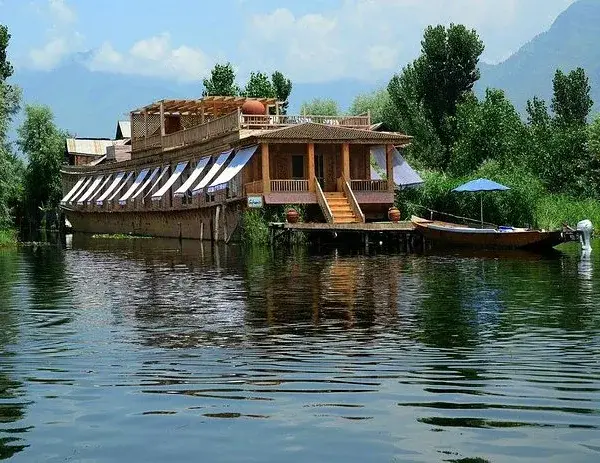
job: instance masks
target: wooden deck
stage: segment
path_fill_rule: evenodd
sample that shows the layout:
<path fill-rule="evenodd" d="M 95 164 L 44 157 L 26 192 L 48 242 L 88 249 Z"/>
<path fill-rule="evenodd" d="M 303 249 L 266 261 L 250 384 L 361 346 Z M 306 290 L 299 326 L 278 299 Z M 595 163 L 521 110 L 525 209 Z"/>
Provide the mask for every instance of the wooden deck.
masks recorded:
<path fill-rule="evenodd" d="M 277 229 L 322 232 L 404 232 L 411 233 L 416 229 L 411 221 L 403 221 L 398 223 L 388 222 L 354 223 L 297 223 L 295 224 L 275 222 L 270 224 L 270 227 Z"/>

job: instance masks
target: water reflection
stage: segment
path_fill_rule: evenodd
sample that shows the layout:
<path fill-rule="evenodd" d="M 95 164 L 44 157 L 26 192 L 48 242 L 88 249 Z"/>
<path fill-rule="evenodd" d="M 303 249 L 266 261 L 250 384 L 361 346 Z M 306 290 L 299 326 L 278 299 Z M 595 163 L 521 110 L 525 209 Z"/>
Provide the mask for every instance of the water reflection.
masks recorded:
<path fill-rule="evenodd" d="M 20 266 L 19 257 L 15 251 L 0 251 L 0 387 L 0 459 L 6 459 L 23 450 L 26 446 L 23 435 L 27 430 L 20 422 L 25 414 L 26 404 L 24 400 L 24 384 L 15 377 L 14 370 L 14 353 L 12 349 L 18 337 L 18 322 L 14 300 L 17 296 L 14 286 L 18 279 Z"/>
<path fill-rule="evenodd" d="M 14 258 L 20 269 L 0 267 L 0 276 L 11 274 L 14 280 L 0 287 L 12 298 L 0 321 L 8 328 L 0 334 L 2 352 L 1 403 L 11 403 L 11 429 L 28 430 L 26 440 L 2 443 L 2 450 L 30 445 L 21 454 L 33 461 L 49 454 L 64 460 L 75 442 L 76 459 L 109 460 L 113 457 L 149 461 L 188 460 L 193 456 L 212 461 L 242 459 L 356 461 L 529 461 L 533 458 L 594 460 L 599 455 L 600 318 L 594 254 L 583 260 L 577 251 L 549 255 L 507 254 L 352 255 L 338 252 L 319 256 L 302 249 L 290 253 L 166 240 L 105 240 L 75 235 L 65 249 L 53 248 L 20 251 Z"/>

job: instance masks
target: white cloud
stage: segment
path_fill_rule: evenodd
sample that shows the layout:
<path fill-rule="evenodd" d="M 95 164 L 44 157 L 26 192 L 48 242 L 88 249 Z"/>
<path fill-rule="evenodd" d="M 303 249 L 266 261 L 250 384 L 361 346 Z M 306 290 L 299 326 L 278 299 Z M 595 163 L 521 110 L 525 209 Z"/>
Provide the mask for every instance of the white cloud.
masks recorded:
<path fill-rule="evenodd" d="M 52 16 L 58 21 L 66 24 L 75 22 L 77 18 L 76 14 L 72 9 L 68 7 L 64 0 L 49 0 L 49 9 Z"/>
<path fill-rule="evenodd" d="M 483 57 L 486 61 L 497 61 L 519 48 L 524 43 L 549 26 L 554 17 L 575 0 L 432 0 L 344 0 L 339 8 L 318 14 L 295 15 L 289 8 L 279 8 L 269 13 L 250 16 L 243 41 L 241 62 L 251 63 L 258 68 L 279 69 L 297 81 L 324 81 L 341 78 L 355 78 L 371 80 L 389 77 L 390 71 L 398 69 L 418 55 L 423 31 L 430 24 L 460 23 L 478 30 L 487 47 Z"/>
<path fill-rule="evenodd" d="M 77 14 L 68 6 L 64 0 L 48 0 L 44 7 L 39 10 L 40 14 L 46 15 L 50 20 L 47 42 L 41 46 L 29 50 L 29 57 L 31 66 L 38 69 L 45 70 L 50 70 L 57 66 L 67 56 L 79 50 L 83 41 L 83 37 L 75 30 L 71 26 L 77 22 Z"/>
<path fill-rule="evenodd" d="M 183 45 L 178 47 L 173 47 L 169 33 L 165 33 L 138 41 L 126 53 L 119 52 L 109 42 L 105 42 L 94 54 L 88 64 L 89 69 L 93 71 L 99 71 L 160 77 L 176 80 L 185 81 L 199 80 L 201 76 L 205 75 L 212 65 L 212 61 L 202 50 Z"/>

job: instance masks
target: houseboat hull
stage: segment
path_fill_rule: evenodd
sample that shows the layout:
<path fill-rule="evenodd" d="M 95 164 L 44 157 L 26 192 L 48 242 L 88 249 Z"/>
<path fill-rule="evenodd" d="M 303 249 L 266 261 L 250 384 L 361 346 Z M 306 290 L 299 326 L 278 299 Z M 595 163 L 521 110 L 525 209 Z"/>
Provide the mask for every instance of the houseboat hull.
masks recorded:
<path fill-rule="evenodd" d="M 94 234 L 126 234 L 173 238 L 222 241 L 230 241 L 235 235 L 240 222 L 243 201 L 236 201 L 202 208 L 163 211 L 159 210 L 133 211 L 88 211 L 64 210 L 66 218 L 70 222 L 73 231 Z"/>
<path fill-rule="evenodd" d="M 491 250 L 492 249 L 501 250 L 520 249 L 541 251 L 551 249 L 562 243 L 577 239 L 575 234 L 567 233 L 563 231 L 515 230 L 502 231 L 494 229 L 475 229 L 456 224 L 439 221 L 432 221 L 413 216 L 411 220 L 416 229 L 420 233 L 433 245 L 442 245 L 448 247 L 454 247 Z"/>

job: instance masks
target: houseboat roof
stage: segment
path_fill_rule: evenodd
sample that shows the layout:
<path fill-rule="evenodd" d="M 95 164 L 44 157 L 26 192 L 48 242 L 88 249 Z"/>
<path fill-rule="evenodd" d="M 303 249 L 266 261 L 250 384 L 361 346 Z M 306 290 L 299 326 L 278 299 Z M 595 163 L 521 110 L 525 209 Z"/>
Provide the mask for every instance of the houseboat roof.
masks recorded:
<path fill-rule="evenodd" d="M 66 138 L 66 149 L 68 154 L 73 155 L 96 157 L 105 155 L 108 147 L 114 145 L 121 145 L 125 144 L 126 140 L 97 139 L 91 138 Z"/>
<path fill-rule="evenodd" d="M 278 100 L 275 98 L 251 98 L 227 96 L 207 96 L 200 99 L 165 99 L 154 102 L 144 107 L 132 111 L 131 114 L 160 114 L 162 104 L 162 113 L 168 115 L 203 115 L 213 117 L 217 117 L 231 113 L 235 111 L 243 105 L 247 100 L 255 100 L 261 102 L 265 107 L 277 105 Z"/>
<path fill-rule="evenodd" d="M 251 130 L 242 130 L 241 134 L 241 138 L 253 138 L 259 141 L 270 142 L 299 143 L 317 142 L 330 143 L 348 142 L 370 144 L 393 144 L 397 146 L 404 146 L 411 142 L 412 137 L 396 132 L 381 132 L 365 129 L 310 122 L 307 122 L 275 129 Z"/>

